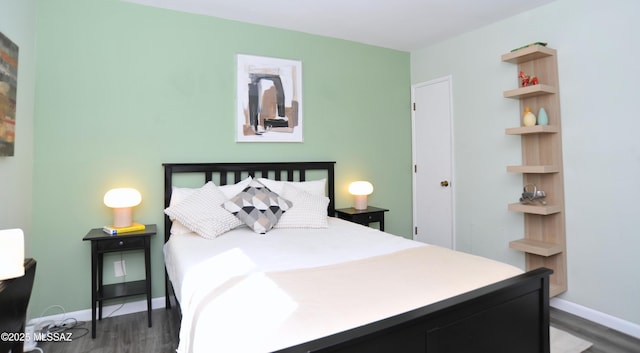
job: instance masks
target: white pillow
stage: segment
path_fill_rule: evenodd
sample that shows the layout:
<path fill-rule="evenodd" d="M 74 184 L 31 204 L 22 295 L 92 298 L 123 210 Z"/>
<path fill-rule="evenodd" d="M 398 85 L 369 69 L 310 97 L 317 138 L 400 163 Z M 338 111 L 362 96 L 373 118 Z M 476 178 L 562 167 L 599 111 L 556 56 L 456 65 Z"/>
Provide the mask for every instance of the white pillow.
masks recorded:
<path fill-rule="evenodd" d="M 168 207 L 165 212 L 169 217 L 179 222 L 188 229 L 198 234 L 204 238 L 212 239 L 232 229 L 242 225 L 241 221 L 221 206 L 227 199 L 224 193 L 212 182 L 208 182 L 202 188 L 198 189 L 179 203 L 173 206 Z"/>
<path fill-rule="evenodd" d="M 323 195 L 314 194 L 298 188 L 290 183 L 284 183 L 280 196 L 292 202 L 292 206 L 283 214 L 274 228 L 328 228 L 327 211 L 327 207 L 329 203 L 329 198 Z"/>
<path fill-rule="evenodd" d="M 253 178 L 249 177 L 235 184 L 218 186 L 218 189 L 223 192 L 226 198 L 230 199 L 244 190 L 251 182 Z M 190 188 L 172 187 L 172 191 L 170 203 L 170 207 L 178 204 L 201 188 Z M 178 221 L 170 217 L 172 221 L 171 234 L 183 234 L 191 232 L 190 230 Z"/>
<path fill-rule="evenodd" d="M 308 192 L 312 194 L 326 196 L 325 186 L 326 184 L 326 179 L 321 179 L 313 181 L 296 182 L 284 181 L 279 181 L 263 178 L 256 179 L 272 191 L 278 194 L 283 194 L 283 186 L 288 183 L 292 185 L 301 190 Z"/>

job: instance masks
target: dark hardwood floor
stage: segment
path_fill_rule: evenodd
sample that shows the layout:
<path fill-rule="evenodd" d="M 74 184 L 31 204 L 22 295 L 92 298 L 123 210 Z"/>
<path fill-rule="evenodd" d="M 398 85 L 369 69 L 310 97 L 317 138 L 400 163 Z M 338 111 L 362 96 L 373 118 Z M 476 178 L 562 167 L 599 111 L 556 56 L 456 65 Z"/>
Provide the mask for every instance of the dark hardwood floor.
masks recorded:
<path fill-rule="evenodd" d="M 97 339 L 91 339 L 90 330 L 90 322 L 82 323 L 72 330 L 72 342 L 50 342 L 37 344 L 46 353 L 138 353 L 146 352 L 161 353 L 173 353 L 177 347 L 177 341 L 179 326 L 177 322 L 177 310 L 155 309 L 153 313 L 153 327 L 148 329 L 146 312 L 137 313 L 107 318 L 97 323 Z M 593 343 L 587 353 L 629 353 L 640 352 L 640 340 L 551 307 L 551 325 Z"/>
<path fill-rule="evenodd" d="M 152 328 L 147 327 L 147 311 L 107 318 L 97 322 L 95 339 L 91 339 L 91 322 L 82 322 L 72 329 L 72 342 L 49 342 L 39 343 L 38 347 L 42 348 L 45 353 L 142 353 L 146 352 L 161 353 L 174 353 L 177 347 L 179 328 L 178 310 L 168 310 L 162 309 L 152 310 Z"/>
<path fill-rule="evenodd" d="M 551 325 L 559 329 L 563 330 L 583 339 L 593 343 L 592 347 L 585 351 L 587 353 L 636 353 L 640 352 L 640 339 L 635 338 L 598 324 L 551 307 L 550 316 Z"/>

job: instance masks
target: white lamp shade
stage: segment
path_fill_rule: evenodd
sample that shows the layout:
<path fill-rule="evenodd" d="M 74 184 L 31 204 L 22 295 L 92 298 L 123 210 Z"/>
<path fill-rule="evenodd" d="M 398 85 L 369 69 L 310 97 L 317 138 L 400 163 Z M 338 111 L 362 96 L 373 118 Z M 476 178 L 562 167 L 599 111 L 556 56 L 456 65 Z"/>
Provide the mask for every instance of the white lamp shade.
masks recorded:
<path fill-rule="evenodd" d="M 133 222 L 132 212 L 132 208 L 140 204 L 142 199 L 140 194 L 136 189 L 130 188 L 116 188 L 108 191 L 104 196 L 103 200 L 105 205 L 114 209 L 114 219 L 113 226 L 118 228 L 131 226 Z"/>
<path fill-rule="evenodd" d="M 106 206 L 113 208 L 119 208 L 132 207 L 136 206 L 140 204 L 142 199 L 140 192 L 135 189 L 131 188 L 116 188 L 110 190 L 105 193 L 103 201 Z"/>
<path fill-rule="evenodd" d="M 9 229 L 5 230 L 0 230 L 0 281 L 23 276 L 25 272 L 24 267 L 24 235 L 22 229 Z"/>
<path fill-rule="evenodd" d="M 353 195 L 368 195 L 372 193 L 373 191 L 373 186 L 370 182 L 366 181 L 354 181 L 356 182 L 352 182 L 349 186 L 349 193 Z"/>

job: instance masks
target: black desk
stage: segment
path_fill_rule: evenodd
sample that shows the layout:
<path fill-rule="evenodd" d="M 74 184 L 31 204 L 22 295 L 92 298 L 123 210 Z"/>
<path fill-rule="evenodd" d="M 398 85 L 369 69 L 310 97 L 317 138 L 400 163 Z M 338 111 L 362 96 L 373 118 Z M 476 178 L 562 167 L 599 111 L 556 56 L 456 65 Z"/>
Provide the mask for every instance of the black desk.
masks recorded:
<path fill-rule="evenodd" d="M 25 332 L 26 312 L 33 286 L 36 267 L 36 261 L 33 259 L 25 259 L 25 274 L 24 276 L 11 279 L 0 282 L 0 333 L 7 333 L 12 334 Z M 23 353 L 24 340 L 19 339 L 18 335 L 11 335 L 10 340 L 0 339 L 0 353 L 5 353 L 10 351 L 13 353 Z"/>
<path fill-rule="evenodd" d="M 85 241 L 91 241 L 92 284 L 92 338 L 96 338 L 96 304 L 98 307 L 98 320 L 102 319 L 103 300 L 121 298 L 130 296 L 146 294 L 147 301 L 148 321 L 148 327 L 152 327 L 151 286 L 150 245 L 150 237 L 156 234 L 156 224 L 145 225 L 145 230 L 141 231 L 126 233 L 119 235 L 110 235 L 106 233 L 100 228 L 95 228 L 89 231 L 83 239 Z M 129 251 L 131 250 L 144 250 L 145 264 L 145 279 L 142 280 L 103 285 L 103 257 L 105 253 L 114 252 Z"/>

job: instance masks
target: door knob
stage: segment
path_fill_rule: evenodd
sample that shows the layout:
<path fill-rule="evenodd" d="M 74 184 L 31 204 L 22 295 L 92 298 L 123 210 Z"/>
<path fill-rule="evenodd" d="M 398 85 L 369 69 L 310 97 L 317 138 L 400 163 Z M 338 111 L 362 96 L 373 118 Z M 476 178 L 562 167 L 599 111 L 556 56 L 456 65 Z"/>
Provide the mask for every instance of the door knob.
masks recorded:
<path fill-rule="evenodd" d="M 449 186 L 449 182 L 446 180 L 443 181 L 441 181 L 440 184 L 442 187 L 447 187 Z"/>

